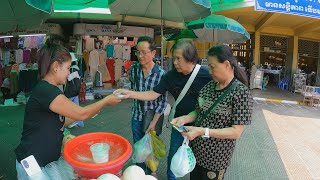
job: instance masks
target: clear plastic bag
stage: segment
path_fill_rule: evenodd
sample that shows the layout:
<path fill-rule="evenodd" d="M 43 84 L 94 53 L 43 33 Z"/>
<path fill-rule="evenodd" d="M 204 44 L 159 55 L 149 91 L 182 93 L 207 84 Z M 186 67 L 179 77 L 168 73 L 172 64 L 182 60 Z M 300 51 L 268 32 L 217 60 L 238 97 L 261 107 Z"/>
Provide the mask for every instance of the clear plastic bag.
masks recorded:
<path fill-rule="evenodd" d="M 60 180 L 75 179 L 74 174 L 74 170 L 67 162 L 66 163 L 62 157 L 58 159 L 60 160 L 54 161 L 46 165 L 42 170 L 46 175 L 49 179 Z"/>
<path fill-rule="evenodd" d="M 145 162 L 147 158 L 152 152 L 151 138 L 150 134 L 145 134 L 145 136 L 140 140 L 134 144 L 133 148 L 133 152 L 132 159 L 133 163 L 141 163 Z"/>
<path fill-rule="evenodd" d="M 166 155 L 166 146 L 164 142 L 157 136 L 155 131 L 154 130 L 150 132 L 152 145 L 153 153 L 155 157 L 160 158 L 165 157 Z"/>
<path fill-rule="evenodd" d="M 146 162 L 146 166 L 153 172 L 157 172 L 156 171 L 159 165 L 159 161 L 158 160 L 154 155 L 152 152 L 147 158 L 145 164 Z"/>
<path fill-rule="evenodd" d="M 173 173 L 176 177 L 182 177 L 189 173 L 194 169 L 196 164 L 196 160 L 194 155 L 191 149 L 188 144 L 189 144 L 189 141 L 185 136 L 184 139 L 183 143 L 179 148 L 173 157 L 171 163 L 170 168 Z"/>

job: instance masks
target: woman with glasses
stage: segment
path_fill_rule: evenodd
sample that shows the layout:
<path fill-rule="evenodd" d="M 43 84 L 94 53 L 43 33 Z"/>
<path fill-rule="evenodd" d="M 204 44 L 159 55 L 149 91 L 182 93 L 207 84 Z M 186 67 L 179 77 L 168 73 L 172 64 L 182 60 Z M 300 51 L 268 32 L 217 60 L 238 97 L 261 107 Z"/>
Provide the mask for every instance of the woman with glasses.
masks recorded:
<path fill-rule="evenodd" d="M 129 98 L 131 98 L 143 101 L 147 101 L 154 100 L 160 96 L 165 95 L 167 91 L 173 96 L 175 100 L 177 99 L 188 80 L 192 73 L 199 59 L 196 49 L 192 41 L 184 40 L 178 40 L 174 45 L 171 50 L 173 55 L 174 69 L 168 72 L 161 80 L 159 84 L 149 91 L 141 92 L 126 90 L 122 89 L 115 91 L 115 94 L 120 93 L 125 95 Z M 195 109 L 196 102 L 201 88 L 205 86 L 212 79 L 208 71 L 201 67 L 192 84 L 184 97 L 180 102 L 176 108 L 175 117 L 186 115 Z M 170 169 L 171 160 L 173 156 L 181 145 L 182 145 L 183 139 L 182 135 L 178 131 L 173 128 L 171 135 L 170 150 L 169 150 L 167 175 L 169 180 L 175 180 L 176 178 Z"/>
<path fill-rule="evenodd" d="M 83 121 L 90 118 L 99 112 L 105 105 L 114 105 L 122 101 L 114 95 L 110 95 L 99 101 L 90 105 L 83 107 L 77 105 L 68 99 L 58 87 L 58 86 L 66 83 L 67 78 L 70 73 L 71 59 L 71 55 L 67 49 L 59 45 L 54 44 L 48 40 L 46 45 L 41 48 L 37 54 L 38 70 L 40 80 L 34 88 L 26 105 L 25 111 L 23 128 L 21 142 L 15 150 L 15 153 L 17 158 L 16 165 L 18 179 L 30 179 L 20 163 L 24 159 L 31 155 L 33 155 L 40 167 L 44 167 L 50 163 L 58 160 L 61 155 L 61 151 L 64 127 L 74 122 L 74 119 Z"/>
<path fill-rule="evenodd" d="M 194 126 L 184 126 L 189 132 L 181 133 L 191 141 L 191 147 L 196 158 L 196 167 L 191 173 L 190 180 L 222 180 L 226 170 L 230 163 L 236 143 L 236 139 L 239 139 L 244 129 L 244 125 L 250 125 L 251 121 L 253 101 L 248 85 L 246 74 L 239 66 L 229 46 L 216 46 L 208 50 L 208 64 L 213 80 L 206 85 L 200 92 L 197 102 L 197 109 L 186 115 L 173 119 L 172 124 L 179 127 L 183 125 L 187 125 L 195 122 Z"/>

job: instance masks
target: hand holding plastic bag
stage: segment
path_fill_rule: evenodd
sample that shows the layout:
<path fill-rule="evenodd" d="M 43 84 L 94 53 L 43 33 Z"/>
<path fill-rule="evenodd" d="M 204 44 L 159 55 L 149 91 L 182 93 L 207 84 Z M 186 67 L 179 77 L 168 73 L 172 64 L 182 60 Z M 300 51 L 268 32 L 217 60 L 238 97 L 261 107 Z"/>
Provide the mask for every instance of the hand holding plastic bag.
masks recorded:
<path fill-rule="evenodd" d="M 151 140 L 150 134 L 145 134 L 143 138 L 134 144 L 133 150 L 133 154 L 132 159 L 134 163 L 141 163 L 145 162 L 148 156 L 152 153 L 152 149 Z"/>
<path fill-rule="evenodd" d="M 156 131 L 152 130 L 154 131 L 150 131 L 152 145 L 153 151 L 154 156 L 158 158 L 161 158 L 166 156 L 166 146 L 164 142 L 156 135 Z"/>
<path fill-rule="evenodd" d="M 173 157 L 171 163 L 170 168 L 173 173 L 176 177 L 182 177 L 189 173 L 194 169 L 196 164 L 196 160 L 194 155 L 191 149 L 188 144 L 189 144 L 189 141 L 185 136 L 184 139 L 183 143 L 179 148 Z"/>

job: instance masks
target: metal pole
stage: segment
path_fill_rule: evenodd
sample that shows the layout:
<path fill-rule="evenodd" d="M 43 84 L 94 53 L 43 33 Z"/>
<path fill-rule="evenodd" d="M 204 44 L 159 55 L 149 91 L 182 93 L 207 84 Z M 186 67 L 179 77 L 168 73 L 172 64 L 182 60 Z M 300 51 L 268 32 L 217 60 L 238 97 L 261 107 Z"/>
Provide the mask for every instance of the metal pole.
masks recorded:
<path fill-rule="evenodd" d="M 160 5 L 161 11 L 161 65 L 163 68 L 163 58 L 164 54 L 163 49 L 163 1 L 161 0 L 161 7 Z"/>

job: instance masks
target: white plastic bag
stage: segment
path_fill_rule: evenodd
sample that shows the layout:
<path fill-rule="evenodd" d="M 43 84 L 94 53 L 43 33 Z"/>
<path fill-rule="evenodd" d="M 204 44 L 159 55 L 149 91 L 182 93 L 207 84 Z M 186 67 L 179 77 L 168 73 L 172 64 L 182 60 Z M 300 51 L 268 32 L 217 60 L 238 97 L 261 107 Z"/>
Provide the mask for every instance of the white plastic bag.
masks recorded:
<path fill-rule="evenodd" d="M 184 138 L 183 144 L 182 144 L 174 155 L 171 162 L 170 168 L 173 173 L 176 177 L 182 177 L 189 173 L 194 169 L 196 164 L 196 160 L 194 155 L 191 149 L 188 145 L 189 144 L 189 140 L 185 137 Z"/>
<path fill-rule="evenodd" d="M 133 154 L 132 157 L 133 163 L 141 163 L 145 162 L 147 158 L 152 152 L 152 147 L 150 134 L 148 133 L 149 134 L 145 134 L 143 138 L 134 144 L 133 150 Z"/>

